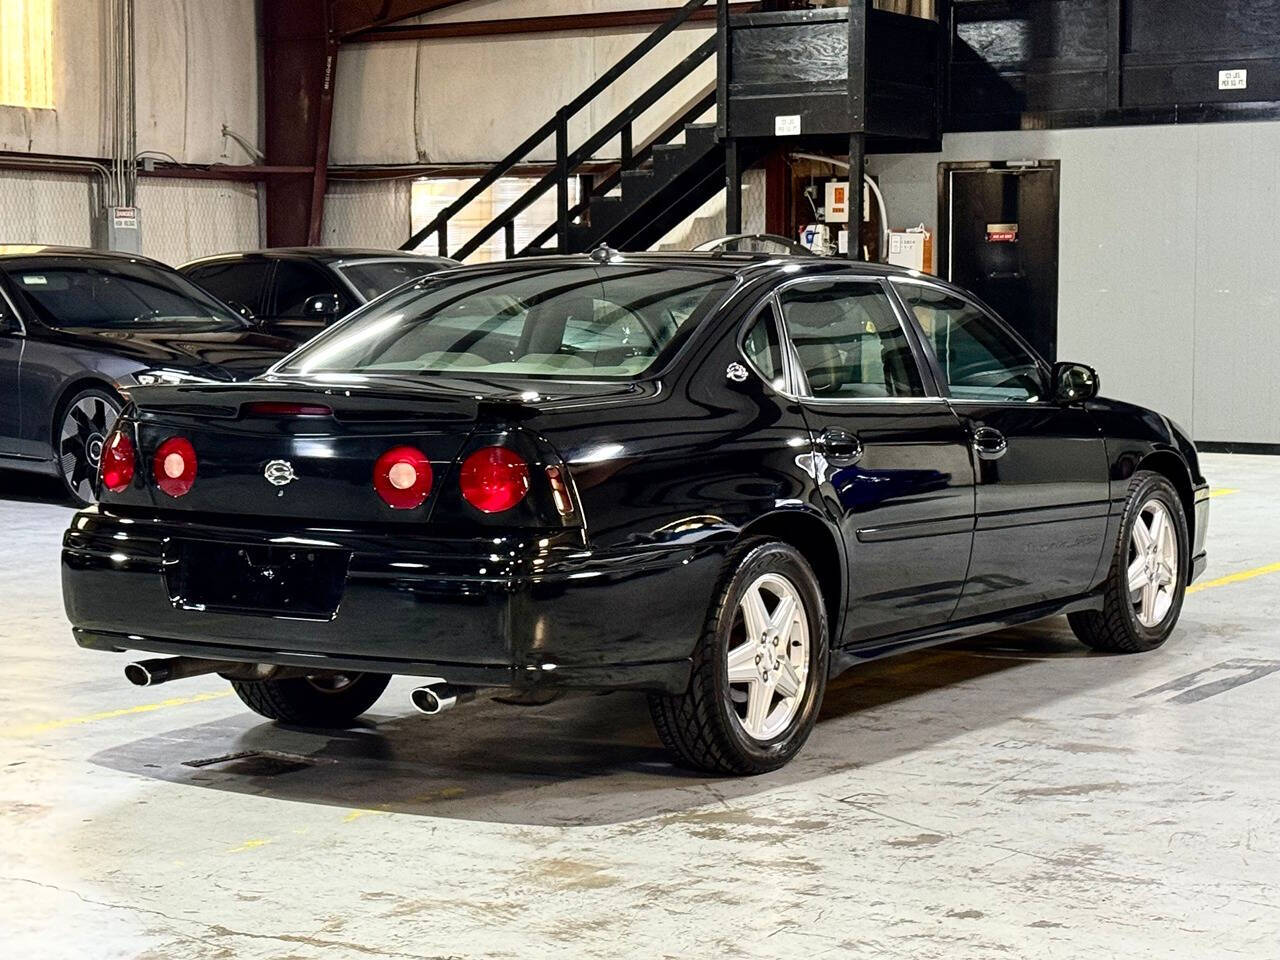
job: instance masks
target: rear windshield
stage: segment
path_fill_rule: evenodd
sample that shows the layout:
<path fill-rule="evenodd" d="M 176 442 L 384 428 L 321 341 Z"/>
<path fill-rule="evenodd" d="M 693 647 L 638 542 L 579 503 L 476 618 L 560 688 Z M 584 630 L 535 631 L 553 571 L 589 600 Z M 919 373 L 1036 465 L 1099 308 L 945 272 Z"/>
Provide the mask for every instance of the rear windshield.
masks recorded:
<path fill-rule="evenodd" d="M 335 268 L 359 293 L 363 300 L 369 301 L 411 280 L 458 265 L 454 260 L 415 258 L 398 260 L 358 261 L 339 264 Z"/>
<path fill-rule="evenodd" d="M 390 373 L 510 375 L 567 379 L 624 378 L 640 375 L 673 349 L 723 300 L 734 280 L 718 272 L 644 266 L 611 265 L 538 268 L 457 277 L 450 273 L 440 274 L 393 293 L 353 315 L 295 353 L 280 370 L 287 372 Z"/>
<path fill-rule="evenodd" d="M 46 326 L 57 328 L 119 328 L 176 326 L 190 332 L 244 329 L 246 323 L 181 275 L 143 263 L 118 262 L 106 266 L 52 262 L 8 266 L 4 270 L 27 310 Z"/>

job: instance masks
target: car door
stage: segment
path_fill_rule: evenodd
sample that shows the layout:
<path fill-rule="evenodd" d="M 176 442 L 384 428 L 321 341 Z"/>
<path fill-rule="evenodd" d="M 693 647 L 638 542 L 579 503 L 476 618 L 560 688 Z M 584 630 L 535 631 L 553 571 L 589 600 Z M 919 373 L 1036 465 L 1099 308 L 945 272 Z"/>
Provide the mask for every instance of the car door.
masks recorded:
<path fill-rule="evenodd" d="M 1050 399 L 1049 369 L 1024 342 L 984 307 L 954 291 L 921 280 L 895 280 L 893 286 L 915 316 L 932 365 L 970 439 L 977 482 L 973 558 L 957 618 L 967 618 L 1071 597 L 1088 591 L 1098 566 L 1106 534 L 1109 489 L 1106 451 L 1100 428 L 1082 406 L 1066 405 Z"/>
<path fill-rule="evenodd" d="M 264 331 L 302 343 L 310 339 L 357 305 L 353 296 L 330 271 L 303 260 L 280 259 L 276 263 L 271 285 L 270 308 L 264 319 Z M 323 303 L 325 309 L 317 309 Z"/>
<path fill-rule="evenodd" d="M 20 320 L 6 291 L 0 288 L 0 455 L 13 456 L 21 453 L 21 363 L 26 341 Z"/>
<path fill-rule="evenodd" d="M 973 477 L 967 438 L 956 415 L 936 389 L 905 316 L 883 279 L 806 278 L 785 284 L 777 294 L 800 384 L 802 409 L 815 443 L 814 472 L 827 510 L 842 532 L 847 549 L 849 577 L 845 640 L 854 644 L 945 623 L 952 615 L 962 591 L 971 548 L 974 504 Z"/>

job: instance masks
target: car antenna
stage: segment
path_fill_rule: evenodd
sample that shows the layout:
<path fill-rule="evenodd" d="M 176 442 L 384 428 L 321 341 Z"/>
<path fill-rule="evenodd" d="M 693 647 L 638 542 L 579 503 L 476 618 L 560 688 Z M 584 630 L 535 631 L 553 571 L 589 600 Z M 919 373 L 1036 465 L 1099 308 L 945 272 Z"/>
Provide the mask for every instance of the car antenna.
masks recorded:
<path fill-rule="evenodd" d="M 591 251 L 590 256 L 592 260 L 598 263 L 609 263 L 619 252 L 611 248 L 605 243 L 603 243 Z"/>

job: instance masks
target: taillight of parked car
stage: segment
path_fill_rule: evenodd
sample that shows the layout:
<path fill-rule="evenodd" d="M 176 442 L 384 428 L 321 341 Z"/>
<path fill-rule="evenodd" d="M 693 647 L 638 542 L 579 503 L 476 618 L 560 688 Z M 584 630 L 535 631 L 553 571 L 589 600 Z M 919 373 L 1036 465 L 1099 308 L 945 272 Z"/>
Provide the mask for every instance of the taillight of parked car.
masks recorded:
<path fill-rule="evenodd" d="M 152 462 L 153 476 L 159 489 L 171 497 L 178 498 L 188 493 L 194 484 L 197 471 L 197 459 L 195 451 L 190 441 L 183 437 L 175 436 L 163 441 L 157 449 Z"/>
<path fill-rule="evenodd" d="M 118 427 L 110 435 L 104 446 L 101 458 L 101 478 L 103 487 L 110 492 L 118 493 L 127 489 L 133 479 L 135 471 L 136 453 L 133 443 L 126 432 Z"/>
<path fill-rule="evenodd" d="M 433 482 L 431 465 L 425 454 L 411 446 L 400 446 L 387 451 L 378 458 L 374 466 L 373 485 L 382 500 L 392 509 L 414 509 L 422 505 L 429 495 Z"/>
<path fill-rule="evenodd" d="M 485 513 L 498 513 L 512 508 L 521 502 L 529 491 L 530 477 L 527 462 L 518 452 L 502 446 L 488 446 L 474 451 L 464 460 L 459 476 L 459 485 L 464 499 L 475 508 Z"/>

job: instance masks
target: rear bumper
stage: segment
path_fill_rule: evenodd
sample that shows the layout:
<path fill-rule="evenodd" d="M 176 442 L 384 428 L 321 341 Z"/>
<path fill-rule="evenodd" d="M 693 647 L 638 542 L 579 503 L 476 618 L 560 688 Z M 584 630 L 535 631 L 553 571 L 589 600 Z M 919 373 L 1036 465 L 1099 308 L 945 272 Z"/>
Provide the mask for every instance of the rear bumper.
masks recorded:
<path fill-rule="evenodd" d="M 548 686 L 679 691 L 687 685 L 692 650 L 702 624 L 722 557 L 717 544 L 680 544 L 603 553 L 583 547 L 578 532 L 508 539 L 452 540 L 406 538 L 402 529 L 386 533 L 327 529 L 267 531 L 165 519 L 117 517 L 92 508 L 77 514 L 64 539 L 62 566 L 64 602 L 77 642 L 86 648 L 188 655 L 237 661 L 442 677 L 454 683 L 524 689 Z M 350 552 L 341 603 L 332 617 L 315 619 L 187 609 L 170 592 L 174 543 L 182 540 L 255 545 L 301 544 Z"/>
<path fill-rule="evenodd" d="M 1206 544 L 1209 521 L 1209 512 L 1210 500 L 1208 483 L 1202 483 L 1193 490 L 1194 509 L 1193 536 L 1191 567 L 1188 582 L 1193 582 L 1204 573 L 1207 566 L 1207 557 Z"/>

